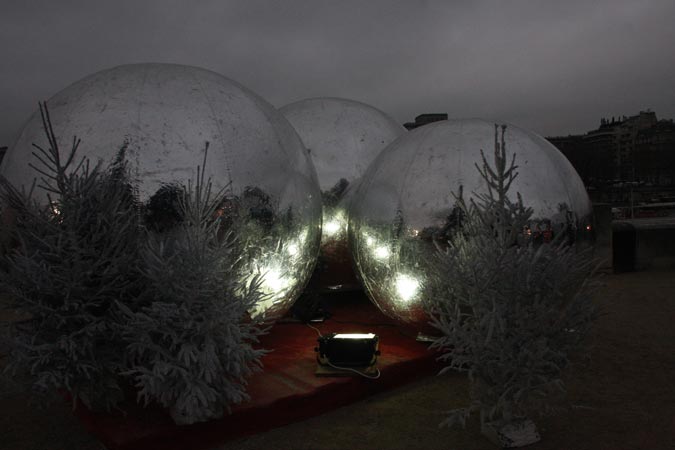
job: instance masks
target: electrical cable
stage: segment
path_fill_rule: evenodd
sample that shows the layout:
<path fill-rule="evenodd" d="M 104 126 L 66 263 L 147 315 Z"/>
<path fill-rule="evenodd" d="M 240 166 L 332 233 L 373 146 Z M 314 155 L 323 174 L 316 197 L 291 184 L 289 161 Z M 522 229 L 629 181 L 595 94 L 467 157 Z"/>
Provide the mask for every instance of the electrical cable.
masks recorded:
<path fill-rule="evenodd" d="M 336 366 L 329 362 L 328 360 L 327 364 L 332 367 L 336 369 L 343 370 L 345 370 L 353 372 L 365 378 L 372 379 L 376 379 L 380 378 L 381 373 L 378 368 L 375 368 L 376 372 L 376 375 L 369 375 L 358 370 L 352 368 Z"/>
<path fill-rule="evenodd" d="M 305 324 L 310 328 L 311 328 L 316 331 L 319 337 L 323 337 L 323 336 L 319 329 L 313 326 L 308 323 Z"/>

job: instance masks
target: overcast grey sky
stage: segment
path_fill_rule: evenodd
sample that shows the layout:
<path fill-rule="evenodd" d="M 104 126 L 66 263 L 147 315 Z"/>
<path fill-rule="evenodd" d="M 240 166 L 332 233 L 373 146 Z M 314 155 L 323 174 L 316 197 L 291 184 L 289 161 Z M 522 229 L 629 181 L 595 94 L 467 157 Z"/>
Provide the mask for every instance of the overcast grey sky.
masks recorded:
<path fill-rule="evenodd" d="M 141 62 L 167 62 L 199 66 L 216 71 L 249 87 L 277 107 L 308 97 L 337 96 L 361 101 L 380 108 L 402 123 L 423 112 L 446 112 L 454 118 L 480 117 L 505 120 L 547 136 L 583 132 L 599 126 L 600 117 L 631 115 L 650 107 L 661 118 L 675 118 L 675 0 L 526 1 L 363 1 L 153 0 L 62 0 L 56 1 L 0 0 L 0 61 L 2 65 L 0 88 L 0 145 L 11 145 L 24 121 L 37 107 L 37 102 L 46 99 L 73 82 L 93 72 L 121 64 Z"/>

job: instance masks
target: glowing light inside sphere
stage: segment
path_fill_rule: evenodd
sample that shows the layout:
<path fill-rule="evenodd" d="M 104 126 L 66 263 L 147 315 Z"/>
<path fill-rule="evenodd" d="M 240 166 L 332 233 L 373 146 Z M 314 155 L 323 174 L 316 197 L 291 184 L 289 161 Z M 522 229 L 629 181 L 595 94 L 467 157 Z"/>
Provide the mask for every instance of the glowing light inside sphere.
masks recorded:
<path fill-rule="evenodd" d="M 379 246 L 375 248 L 373 252 L 375 257 L 382 260 L 389 258 L 391 254 L 389 250 L 386 246 Z"/>
<path fill-rule="evenodd" d="M 289 256 L 294 257 L 298 255 L 299 253 L 299 246 L 295 243 L 291 243 L 287 248 L 287 254 L 288 252 Z"/>
<path fill-rule="evenodd" d="M 279 265 L 275 265 L 266 267 L 262 268 L 263 278 L 263 288 L 266 293 L 276 293 L 285 291 L 290 285 L 292 280 L 290 277 L 284 276 L 284 272 Z"/>
<path fill-rule="evenodd" d="M 323 227 L 322 242 L 332 239 L 334 239 L 338 236 L 342 238 L 346 238 L 347 218 L 344 210 L 333 211 L 333 215 L 329 217 L 324 210 L 324 222 Z"/>
<path fill-rule="evenodd" d="M 232 274 L 244 281 L 256 273 L 263 276 L 262 288 L 268 295 L 255 311 L 271 321 L 284 314 L 302 291 L 313 270 L 319 250 L 321 227 L 321 195 L 314 167 L 299 136 L 281 113 L 260 97 L 241 85 L 217 73 L 194 67 L 169 64 L 132 64 L 101 71 L 76 82 L 50 98 L 47 103 L 60 148 L 64 151 L 69 150 L 74 135 L 81 139 L 78 157 L 89 157 L 92 166 L 100 162 L 105 166 L 113 160 L 122 146 L 127 145 L 127 157 L 133 178 L 137 181 L 139 201 L 146 203 L 168 185 L 183 185 L 195 180 L 197 167 L 203 164 L 206 141 L 209 145 L 205 174 L 213 182 L 213 190 L 226 189 L 227 203 L 217 213 L 230 226 L 238 244 L 236 257 L 242 261 L 241 273 Z M 28 164 L 36 162 L 31 153 L 33 143 L 44 148 L 49 147 L 37 111 L 23 129 L 18 139 L 5 155 L 0 171 L 17 188 L 29 188 L 37 174 Z M 38 189 L 37 196 L 46 198 L 46 193 Z"/>
<path fill-rule="evenodd" d="M 401 300 L 405 302 L 408 302 L 415 298 L 418 293 L 420 285 L 420 282 L 416 279 L 406 274 L 399 274 L 395 280 L 395 284 L 397 292 Z"/>
<path fill-rule="evenodd" d="M 379 152 L 398 137 L 405 133 L 405 128 L 383 112 L 367 104 L 340 98 L 314 98 L 300 101 L 284 106 L 280 110 L 295 128 L 306 146 L 316 168 L 323 201 L 323 230 L 321 242 L 322 273 L 319 278 L 320 288 L 346 288 L 358 286 L 351 267 L 351 259 L 347 243 L 347 207 L 352 189 Z"/>
<path fill-rule="evenodd" d="M 413 130 L 390 144 L 373 162 L 354 191 L 349 212 L 349 243 L 357 270 L 369 297 L 387 315 L 414 326 L 424 332 L 431 332 L 423 305 L 426 293 L 441 288 L 442 277 L 428 275 L 436 270 L 438 248 L 447 244 L 452 228 L 457 226 L 459 218 L 453 194 L 457 194 L 461 185 L 467 202 L 475 194 L 487 193 L 487 186 L 474 165 L 481 162 L 480 153 L 482 149 L 489 160 L 494 150 L 494 123 L 477 119 L 436 122 Z M 518 175 L 509 191 L 515 201 L 518 192 L 522 195 L 524 204 L 533 208 L 532 225 L 523 233 L 571 233 L 578 239 L 590 238 L 592 210 L 590 201 L 581 180 L 565 157 L 550 143 L 534 133 L 508 124 L 505 137 L 508 159 L 515 153 Z"/>

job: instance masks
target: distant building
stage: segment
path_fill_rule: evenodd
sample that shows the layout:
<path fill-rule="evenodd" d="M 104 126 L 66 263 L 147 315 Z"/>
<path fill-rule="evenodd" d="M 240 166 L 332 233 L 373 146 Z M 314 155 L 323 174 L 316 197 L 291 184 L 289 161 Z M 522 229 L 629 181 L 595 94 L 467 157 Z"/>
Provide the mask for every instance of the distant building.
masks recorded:
<path fill-rule="evenodd" d="M 589 144 L 583 135 L 571 135 L 562 137 L 551 137 L 546 138 L 563 153 L 574 167 L 586 185 L 592 184 L 596 179 L 607 179 L 612 178 L 609 149 L 601 150 L 589 151 Z M 601 147 L 603 142 L 601 140 L 594 145 Z"/>
<path fill-rule="evenodd" d="M 403 125 L 408 130 L 414 129 L 430 123 L 446 120 L 448 120 L 448 114 L 444 113 L 425 113 L 417 116 L 414 122 L 408 122 Z"/>
<path fill-rule="evenodd" d="M 573 135 L 562 137 L 552 137 L 546 138 L 569 159 L 586 184 L 595 186 L 615 182 L 647 182 L 660 185 L 675 185 L 675 125 L 672 120 L 657 120 L 656 113 L 651 111 L 641 111 L 635 116 L 608 119 L 602 118 L 598 129 L 590 131 L 583 135 Z"/>
<path fill-rule="evenodd" d="M 675 185 L 675 124 L 672 119 L 659 121 L 651 127 L 639 131 L 635 139 L 635 148 L 633 160 L 634 166 L 634 172 L 636 180 L 658 186 L 669 185 Z"/>

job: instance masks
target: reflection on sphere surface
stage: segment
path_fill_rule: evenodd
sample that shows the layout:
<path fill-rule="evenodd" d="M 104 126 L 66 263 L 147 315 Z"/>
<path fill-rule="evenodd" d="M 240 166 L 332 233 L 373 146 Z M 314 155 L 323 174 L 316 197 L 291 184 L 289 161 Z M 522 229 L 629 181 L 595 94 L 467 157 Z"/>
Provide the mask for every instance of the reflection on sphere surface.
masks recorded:
<path fill-rule="evenodd" d="M 139 200 L 146 203 L 166 185 L 183 185 L 196 178 L 197 166 L 202 165 L 206 141 L 209 145 L 205 176 L 213 182 L 214 190 L 226 189 L 232 213 L 236 213 L 238 240 L 245 243 L 246 278 L 259 271 L 263 275 L 262 289 L 268 294 L 252 313 L 272 320 L 281 316 L 298 296 L 309 278 L 319 250 L 321 202 L 315 171 L 295 130 L 282 115 L 264 100 L 243 86 L 219 74 L 195 67 L 167 64 L 132 64 L 101 71 L 76 82 L 55 95 L 47 102 L 54 129 L 62 152 L 69 151 L 73 136 L 80 138 L 79 155 L 107 165 L 126 142 L 132 178 L 138 183 Z M 39 113 L 35 113 L 4 158 L 0 171 L 13 185 L 29 187 L 36 175 L 28 165 L 32 160 L 31 143 L 48 148 Z M 38 199 L 45 193 L 37 191 Z"/>
<path fill-rule="evenodd" d="M 354 186 L 381 150 L 398 137 L 406 132 L 405 128 L 383 112 L 369 105 L 352 100 L 337 98 L 310 98 L 284 106 L 280 110 L 294 127 L 308 149 L 316 169 L 323 200 L 323 227 L 321 243 L 321 264 L 318 283 L 324 287 L 350 287 L 356 283 L 351 268 L 351 261 L 347 241 L 347 208 Z"/>
<path fill-rule="evenodd" d="M 462 185 L 466 200 L 474 193 L 487 193 L 487 187 L 475 165 L 481 162 L 480 152 L 482 148 L 489 161 L 494 150 L 494 123 L 477 119 L 438 122 L 415 129 L 388 146 L 371 165 L 356 189 L 350 209 L 349 243 L 359 275 L 369 296 L 384 313 L 405 322 L 424 328 L 428 321 L 422 305 L 425 290 L 434 288 L 426 275 L 434 263 L 437 244 L 444 239 L 443 230 L 453 218 L 454 196 Z M 508 160 L 515 152 L 518 175 L 509 192 L 513 201 L 520 192 L 526 206 L 533 207 L 531 230 L 547 227 L 554 234 L 572 231 L 576 239 L 590 239 L 592 207 L 582 181 L 566 158 L 550 143 L 534 133 L 509 124 L 504 135 Z"/>

